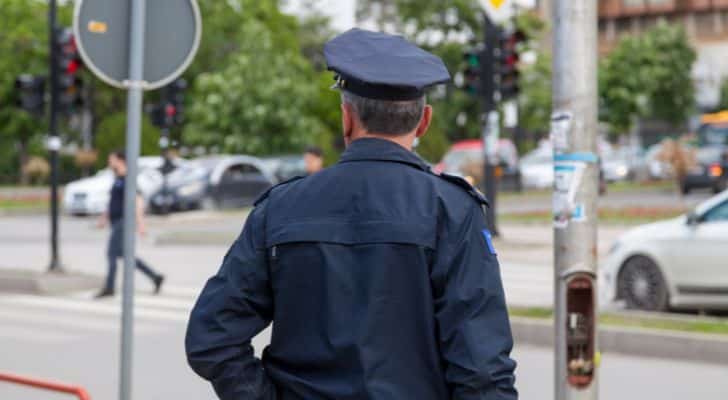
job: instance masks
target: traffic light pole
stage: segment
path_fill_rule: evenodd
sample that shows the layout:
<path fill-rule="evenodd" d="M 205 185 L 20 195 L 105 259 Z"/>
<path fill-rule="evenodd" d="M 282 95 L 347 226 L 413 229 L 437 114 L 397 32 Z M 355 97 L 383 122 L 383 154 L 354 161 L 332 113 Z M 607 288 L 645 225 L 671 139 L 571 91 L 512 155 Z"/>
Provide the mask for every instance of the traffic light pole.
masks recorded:
<path fill-rule="evenodd" d="M 62 269 L 58 249 L 58 154 L 60 147 L 60 141 L 57 129 L 57 118 L 59 101 L 58 84 L 57 52 L 56 37 L 57 30 L 56 23 L 56 15 L 57 7 L 56 0 L 50 0 L 49 7 L 49 64 L 50 68 L 49 73 L 50 99 L 49 122 L 49 135 L 47 145 L 49 151 L 50 165 L 51 169 L 50 174 L 50 205 L 51 229 L 50 234 L 51 256 L 49 268 L 49 272 L 61 272 Z"/>
<path fill-rule="evenodd" d="M 597 141 L 597 1 L 556 0 L 554 4 L 553 97 L 554 112 L 551 123 L 551 136 L 554 149 L 554 213 L 555 303 L 555 400 L 596 400 L 598 395 L 598 371 L 599 361 L 597 337 L 597 203 L 599 175 Z"/>
<path fill-rule="evenodd" d="M 163 160 L 163 164 L 161 170 L 163 179 L 162 184 L 162 194 L 163 202 L 161 210 L 162 214 L 167 215 L 170 211 L 170 205 L 167 200 L 169 195 L 169 190 L 168 175 L 171 162 L 169 150 L 170 140 L 170 130 L 168 126 L 161 128 L 161 134 L 159 142 L 160 150 Z"/>
<path fill-rule="evenodd" d="M 497 108 L 498 96 L 495 79 L 496 74 L 495 63 L 498 39 L 498 29 L 490 20 L 487 14 L 483 13 L 484 19 L 484 30 L 485 38 L 484 59 L 481 64 L 482 70 L 481 80 L 483 97 L 483 109 L 485 117 L 482 139 L 484 147 L 484 184 L 485 194 L 490 203 L 487 214 L 487 220 L 488 228 L 493 236 L 499 236 L 496 208 L 497 200 L 497 178 L 495 173 L 498 162 L 497 149 L 500 126 L 500 120 Z"/>

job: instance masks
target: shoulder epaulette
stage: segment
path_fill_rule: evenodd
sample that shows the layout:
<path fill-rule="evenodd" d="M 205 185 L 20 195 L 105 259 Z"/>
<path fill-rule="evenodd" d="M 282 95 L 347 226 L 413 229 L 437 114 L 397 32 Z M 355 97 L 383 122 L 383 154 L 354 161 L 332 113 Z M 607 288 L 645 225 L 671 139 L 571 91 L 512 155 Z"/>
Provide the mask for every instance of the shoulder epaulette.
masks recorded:
<path fill-rule="evenodd" d="M 269 197 L 270 193 L 276 188 L 287 184 L 301 179 L 305 178 L 305 176 L 296 176 L 281 182 L 273 186 L 268 189 L 255 200 L 254 205 L 255 206 L 257 206 Z"/>
<path fill-rule="evenodd" d="M 463 189 L 480 204 L 489 207 L 489 202 L 485 196 L 477 189 L 474 187 L 467 181 L 461 177 L 444 173 L 435 174 L 442 179 L 454 184 Z"/>

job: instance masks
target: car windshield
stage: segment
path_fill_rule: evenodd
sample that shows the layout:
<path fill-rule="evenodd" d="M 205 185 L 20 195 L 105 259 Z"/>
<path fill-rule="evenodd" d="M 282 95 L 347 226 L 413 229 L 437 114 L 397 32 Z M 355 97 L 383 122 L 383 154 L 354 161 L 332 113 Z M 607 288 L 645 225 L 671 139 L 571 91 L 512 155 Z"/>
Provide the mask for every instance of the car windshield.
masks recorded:
<path fill-rule="evenodd" d="M 698 131 L 699 144 L 701 147 L 706 146 L 724 146 L 728 145 L 728 123 L 724 123 L 720 124 L 708 124 L 702 125 Z"/>

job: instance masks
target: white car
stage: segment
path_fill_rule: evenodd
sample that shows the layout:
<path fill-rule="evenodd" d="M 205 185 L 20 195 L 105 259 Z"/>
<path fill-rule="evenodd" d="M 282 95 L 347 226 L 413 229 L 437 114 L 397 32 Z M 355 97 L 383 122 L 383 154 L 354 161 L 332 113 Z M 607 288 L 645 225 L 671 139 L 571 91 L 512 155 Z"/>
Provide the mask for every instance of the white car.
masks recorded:
<path fill-rule="evenodd" d="M 600 274 L 608 300 L 624 300 L 629 308 L 658 311 L 673 308 L 702 309 L 728 309 L 728 190 L 700 204 L 692 213 L 674 219 L 641 226 L 626 233 L 614 244 Z"/>
<path fill-rule="evenodd" d="M 554 172 L 553 151 L 550 146 L 542 145 L 520 159 L 520 166 L 521 180 L 523 187 L 531 189 L 545 189 L 553 187 L 554 181 Z"/>
<path fill-rule="evenodd" d="M 106 211 L 109 201 L 110 192 L 114 179 L 114 173 L 107 168 L 100 171 L 93 176 L 74 181 L 65 186 L 63 198 L 63 206 L 66 213 L 73 215 L 99 215 Z M 139 157 L 139 171 L 137 183 L 139 191 L 146 200 L 161 187 L 163 178 L 159 170 L 164 160 L 160 157 Z"/>

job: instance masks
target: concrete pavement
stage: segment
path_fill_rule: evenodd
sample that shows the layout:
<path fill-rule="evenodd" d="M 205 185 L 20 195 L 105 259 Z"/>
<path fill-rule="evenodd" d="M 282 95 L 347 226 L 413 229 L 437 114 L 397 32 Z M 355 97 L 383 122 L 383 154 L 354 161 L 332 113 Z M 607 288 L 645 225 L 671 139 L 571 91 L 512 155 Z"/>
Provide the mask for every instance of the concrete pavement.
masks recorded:
<path fill-rule="evenodd" d="M 215 272 L 227 248 L 227 244 L 191 246 L 187 244 L 155 245 L 153 236 L 171 230 L 214 232 L 213 226 L 222 227 L 234 236 L 242 226 L 244 216 L 233 214 L 218 215 L 214 222 L 190 213 L 182 218 L 154 219 L 150 222 L 150 237 L 140 241 L 139 254 L 168 276 L 168 283 L 160 296 L 151 296 L 151 284 L 137 274 L 137 309 L 134 366 L 134 397 L 140 399 L 214 399 L 211 389 L 187 368 L 182 347 L 187 315 L 204 281 Z M 120 305 L 120 298 L 98 301 L 91 301 L 92 291 L 62 296 L 0 294 L 0 370 L 48 378 L 87 386 L 94 399 L 114 399 L 117 393 Z M 691 362 L 670 361 L 605 354 L 600 385 L 603 398 L 629 400 L 694 398 L 721 400 L 725 398 L 725 383 L 728 379 L 728 367 Z M 547 248 L 551 236 L 548 226 L 539 232 L 530 227 L 514 226 L 504 227 L 504 239 L 498 244 L 507 294 L 511 302 L 541 304 L 551 300 L 551 268 Z M 47 262 L 47 217 L 43 216 L 4 217 L 0 221 L 0 267 L 19 266 L 43 272 Z M 105 242 L 109 232 L 93 230 L 93 219 L 65 219 L 61 220 L 62 256 L 67 267 L 100 275 L 105 272 Z M 523 399 L 547 400 L 552 398 L 552 351 L 517 343 L 515 357 L 519 361 L 518 380 Z M 49 400 L 66 398 L 14 388 L 0 383 L 0 399 Z M 260 351 L 270 338 L 268 331 L 256 338 L 256 351 Z M 603 240 L 620 232 L 602 232 Z"/>

